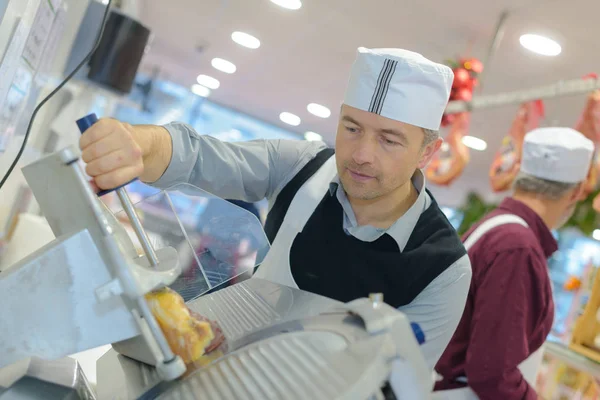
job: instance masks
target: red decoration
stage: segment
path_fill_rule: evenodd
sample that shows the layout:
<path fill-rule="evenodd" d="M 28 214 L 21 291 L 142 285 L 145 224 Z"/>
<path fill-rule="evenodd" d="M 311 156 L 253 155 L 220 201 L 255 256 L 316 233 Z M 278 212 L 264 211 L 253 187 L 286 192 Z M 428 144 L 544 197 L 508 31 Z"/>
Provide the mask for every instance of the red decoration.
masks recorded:
<path fill-rule="evenodd" d="M 454 71 L 454 75 L 453 88 L 458 89 L 463 87 L 468 84 L 468 83 L 471 79 L 471 77 L 469 71 L 463 68 L 459 68 Z"/>
<path fill-rule="evenodd" d="M 456 91 L 456 94 L 454 100 L 465 101 L 471 101 L 472 99 L 473 90 L 472 89 L 467 87 L 464 87 Z"/>
<path fill-rule="evenodd" d="M 449 101 L 466 101 L 468 102 L 472 100 L 473 90 L 478 86 L 478 76 L 483 70 L 483 65 L 480 60 L 473 58 L 459 58 L 461 59 L 448 61 L 448 64 L 452 69 L 454 73 L 454 79 L 452 87 L 452 90 Z M 444 127 L 450 125 L 455 119 L 453 115 L 444 115 L 442 119 L 442 126 Z"/>

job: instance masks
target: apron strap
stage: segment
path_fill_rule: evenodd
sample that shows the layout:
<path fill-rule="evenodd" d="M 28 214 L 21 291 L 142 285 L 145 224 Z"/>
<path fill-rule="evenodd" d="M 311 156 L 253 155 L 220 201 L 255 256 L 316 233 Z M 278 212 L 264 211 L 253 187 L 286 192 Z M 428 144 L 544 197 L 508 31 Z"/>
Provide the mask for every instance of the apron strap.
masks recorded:
<path fill-rule="evenodd" d="M 521 217 L 511 214 L 503 214 L 491 218 L 484 222 L 475 229 L 463 244 L 468 252 L 472 246 L 482 237 L 488 232 L 493 229 L 499 226 L 507 224 L 512 224 L 514 223 L 519 224 L 525 227 L 528 227 L 528 225 Z"/>

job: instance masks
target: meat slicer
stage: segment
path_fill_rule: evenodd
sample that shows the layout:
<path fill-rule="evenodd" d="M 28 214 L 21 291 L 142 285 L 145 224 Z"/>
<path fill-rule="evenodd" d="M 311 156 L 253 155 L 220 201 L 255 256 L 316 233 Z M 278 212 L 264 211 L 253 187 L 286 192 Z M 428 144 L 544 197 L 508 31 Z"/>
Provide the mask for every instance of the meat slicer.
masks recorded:
<path fill-rule="evenodd" d="M 109 399 L 383 399 L 382 386 L 392 387 L 396 398 L 416 400 L 429 398 L 432 386 L 431 374 L 419 348 L 420 338 L 404 315 L 386 304 L 379 293 L 346 304 L 303 291 L 254 278 L 231 284 L 232 279 L 251 272 L 270 248 L 260 223 L 251 213 L 187 184 L 164 191 L 155 190 L 134 206 L 123 188 L 118 195 L 123 208 L 110 210 L 92 190 L 78 160 L 81 153 L 74 146 L 49 155 L 23 168 L 23 173 L 57 239 L 0 273 L 0 398 L 54 398 Z M 166 285 L 182 295 L 190 309 L 218 323 L 226 339 L 226 346 L 219 347 L 204 366 L 191 372 L 169 346 L 146 301 L 144 295 Z M 76 362 L 66 356 L 111 343 L 112 349 L 97 361 L 97 386 L 92 389 Z M 230 285 L 217 291 L 227 281 Z"/>

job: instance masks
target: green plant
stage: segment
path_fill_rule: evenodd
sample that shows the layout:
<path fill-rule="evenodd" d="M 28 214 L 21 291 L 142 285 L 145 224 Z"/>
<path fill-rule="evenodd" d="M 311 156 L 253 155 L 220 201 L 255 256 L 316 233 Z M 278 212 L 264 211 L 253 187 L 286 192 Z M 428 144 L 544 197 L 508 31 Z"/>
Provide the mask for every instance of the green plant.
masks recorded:
<path fill-rule="evenodd" d="M 487 214 L 496 208 L 496 205 L 487 203 L 475 192 L 470 192 L 467 196 L 466 203 L 459 209 L 463 214 L 463 218 L 457 232 L 461 236 L 469 230 L 471 226 L 483 218 Z"/>
<path fill-rule="evenodd" d="M 575 228 L 579 230 L 586 236 L 590 236 L 594 230 L 600 228 L 600 218 L 592 206 L 593 200 L 600 191 L 600 189 L 592 193 L 583 201 L 577 205 L 573 214 L 563 228 Z M 459 210 L 465 215 L 457 231 L 461 236 L 471 228 L 470 227 L 498 206 L 494 204 L 487 203 L 476 193 L 472 192 L 468 194 L 465 204 Z"/>
<path fill-rule="evenodd" d="M 600 220 L 597 212 L 592 208 L 593 200 L 600 191 L 600 190 L 597 190 L 592 193 L 583 201 L 578 204 L 572 216 L 564 226 L 564 228 L 571 227 L 579 229 L 584 235 L 588 236 L 592 234 L 594 230 L 600 227 Z"/>

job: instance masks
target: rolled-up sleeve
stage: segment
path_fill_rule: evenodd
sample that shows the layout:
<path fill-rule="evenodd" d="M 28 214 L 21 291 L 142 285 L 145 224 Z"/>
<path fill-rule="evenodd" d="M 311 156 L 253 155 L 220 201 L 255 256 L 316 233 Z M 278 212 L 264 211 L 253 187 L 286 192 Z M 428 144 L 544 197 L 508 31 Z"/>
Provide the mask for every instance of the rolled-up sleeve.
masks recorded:
<path fill-rule="evenodd" d="M 464 255 L 430 283 L 410 304 L 399 308 L 408 318 L 412 322 L 419 324 L 425 335 L 426 342 L 420 347 L 429 366 L 432 371 L 451 339 L 458 325 L 463 313 L 470 285 L 472 272 L 469 257 Z"/>
<path fill-rule="evenodd" d="M 327 147 L 324 143 L 299 140 L 257 140 L 241 142 L 223 142 L 214 137 L 198 134 L 191 126 L 181 123 L 172 123 L 165 126 L 171 136 L 173 152 L 169 166 L 159 180 L 151 185 L 158 188 L 167 188 L 179 183 L 189 183 L 220 197 L 251 202 L 273 197 L 320 149 Z"/>
<path fill-rule="evenodd" d="M 465 371 L 469 385 L 480 399 L 532 400 L 537 399 L 537 394 L 524 378 L 517 366 L 531 354 L 528 339 L 538 327 L 538 320 L 543 318 L 544 311 L 547 307 L 544 290 L 540 290 L 540 281 L 537 271 L 545 269 L 545 260 L 537 258 L 528 248 L 502 252 L 497 255 L 476 289 L 475 300 L 476 305 L 470 327 L 470 341 L 466 357 Z"/>

